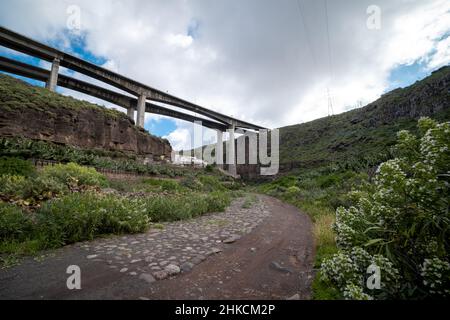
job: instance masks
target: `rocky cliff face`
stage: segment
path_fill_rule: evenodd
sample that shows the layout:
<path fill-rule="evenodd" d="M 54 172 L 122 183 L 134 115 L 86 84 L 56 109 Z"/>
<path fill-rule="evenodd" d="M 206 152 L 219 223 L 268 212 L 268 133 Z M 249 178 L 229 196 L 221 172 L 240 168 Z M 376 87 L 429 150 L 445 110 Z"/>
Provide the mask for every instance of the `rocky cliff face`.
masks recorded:
<path fill-rule="evenodd" d="M 370 119 L 367 121 L 366 126 L 375 126 L 388 124 L 404 118 L 409 119 L 418 119 L 424 116 L 433 116 L 441 112 L 450 107 L 450 67 L 444 67 L 435 71 L 428 77 L 406 88 L 400 88 L 392 91 L 384 95 L 378 100 L 361 109 L 355 111 L 352 121 L 355 123 L 362 121 L 370 114 Z"/>
<path fill-rule="evenodd" d="M 151 135 L 145 131 L 136 127 L 132 121 L 123 113 L 50 92 L 43 88 L 34 87 L 14 78 L 4 75 L 0 75 L 0 136 L 18 136 L 38 140 L 43 140 L 61 144 L 70 145 L 86 149 L 98 149 L 135 154 L 144 159 L 151 161 L 161 161 L 161 159 L 170 159 L 172 149 L 168 141 Z"/>

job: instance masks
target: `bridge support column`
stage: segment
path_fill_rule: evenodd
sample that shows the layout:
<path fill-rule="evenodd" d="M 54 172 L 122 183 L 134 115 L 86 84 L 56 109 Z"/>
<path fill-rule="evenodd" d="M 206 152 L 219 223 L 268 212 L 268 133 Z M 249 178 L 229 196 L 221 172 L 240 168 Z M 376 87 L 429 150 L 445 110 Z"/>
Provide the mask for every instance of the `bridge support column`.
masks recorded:
<path fill-rule="evenodd" d="M 220 168 L 223 168 L 223 134 L 222 130 L 218 129 L 216 130 L 217 134 L 217 141 L 215 153 L 216 161 L 216 166 Z"/>
<path fill-rule="evenodd" d="M 145 120 L 146 99 L 146 96 L 142 94 L 141 94 L 138 99 L 137 110 L 137 118 L 136 125 L 142 128 L 144 128 Z"/>
<path fill-rule="evenodd" d="M 127 116 L 134 121 L 134 115 L 135 109 L 133 108 L 128 108 L 127 111 Z"/>
<path fill-rule="evenodd" d="M 60 59 L 56 58 L 53 61 L 49 78 L 46 84 L 46 88 L 53 92 L 57 89 L 56 88 L 58 80 L 58 75 L 60 64 Z"/>
<path fill-rule="evenodd" d="M 229 140 L 227 144 L 228 148 L 228 152 L 227 153 L 228 157 L 227 161 L 228 165 L 228 170 L 229 174 L 235 177 L 237 176 L 236 158 L 235 149 L 235 123 L 233 123 L 228 131 L 229 133 Z"/>

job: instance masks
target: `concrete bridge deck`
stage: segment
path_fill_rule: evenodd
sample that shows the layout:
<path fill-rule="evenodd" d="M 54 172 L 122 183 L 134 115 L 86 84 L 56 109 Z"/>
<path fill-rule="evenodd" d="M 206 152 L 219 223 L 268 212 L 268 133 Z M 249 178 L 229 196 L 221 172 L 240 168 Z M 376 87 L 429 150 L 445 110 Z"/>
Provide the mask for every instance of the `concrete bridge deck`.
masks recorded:
<path fill-rule="evenodd" d="M 132 111 L 137 110 L 138 99 L 113 91 L 70 77 L 63 75 L 59 75 L 57 82 L 59 86 L 89 95 L 103 100 Z M 2 71 L 14 74 L 36 80 L 46 82 L 50 75 L 50 71 L 0 56 L 0 71 Z M 227 127 L 225 124 L 194 116 L 166 108 L 152 103 L 146 102 L 146 112 L 175 118 L 191 122 L 202 122 L 202 126 L 212 129 L 226 131 Z"/>
<path fill-rule="evenodd" d="M 246 129 L 255 130 L 266 129 L 262 127 L 208 109 L 156 89 L 114 72 L 53 48 L 5 28 L 0 26 L 0 45 L 22 53 L 52 62 L 52 68 L 47 86 L 52 91 L 58 83 L 58 71 L 60 66 L 76 71 L 108 84 L 138 97 L 138 107 L 137 125 L 143 126 L 143 122 L 145 110 L 145 100 L 149 100 L 166 104 L 185 109 L 202 115 L 223 123 L 229 127 L 232 126 Z"/>
<path fill-rule="evenodd" d="M 217 133 L 216 153 L 216 165 L 223 166 L 223 133 L 228 130 L 229 136 L 227 147 L 227 156 L 228 172 L 233 176 L 237 176 L 236 167 L 235 132 L 237 128 L 247 130 L 265 130 L 265 128 L 254 124 L 237 119 L 203 107 L 156 89 L 94 64 L 41 43 L 0 26 L 0 45 L 7 48 L 53 63 L 50 71 L 3 57 L 0 57 L 0 70 L 38 80 L 46 82 L 46 87 L 53 92 L 57 85 L 93 96 L 127 109 L 128 116 L 133 119 L 137 109 L 136 124 L 144 128 L 145 113 L 147 112 L 180 119 L 192 122 L 201 121 L 203 126 L 211 129 L 215 129 Z M 60 66 L 73 70 L 124 91 L 134 96 L 132 97 L 83 81 L 59 74 Z M 199 114 L 210 119 L 201 118 L 166 108 L 162 106 L 147 102 L 147 100 L 173 106 Z"/>

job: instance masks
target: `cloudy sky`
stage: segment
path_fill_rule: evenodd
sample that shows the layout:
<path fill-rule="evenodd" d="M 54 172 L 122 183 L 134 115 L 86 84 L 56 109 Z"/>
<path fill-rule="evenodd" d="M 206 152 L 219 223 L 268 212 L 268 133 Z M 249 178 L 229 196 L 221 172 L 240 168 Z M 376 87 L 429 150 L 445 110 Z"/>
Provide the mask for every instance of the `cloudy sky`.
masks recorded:
<path fill-rule="evenodd" d="M 162 90 L 220 112 L 272 128 L 304 122 L 327 116 L 330 96 L 335 114 L 369 103 L 387 91 L 408 85 L 428 75 L 431 71 L 450 63 L 450 0 L 256 0 L 145 0 L 1 0 L 0 5 L 0 24 L 23 34 L 81 57 Z M 152 133 L 167 137 L 176 149 L 188 146 L 192 125 L 181 121 L 148 115 L 146 119 L 146 128 Z M 0 48 L 0 54 L 49 68 L 47 63 Z M 58 89 L 62 93 L 98 102 L 99 101 L 68 90 Z M 207 132 L 206 139 L 214 139 L 214 132 Z M 87 79 L 80 75 L 72 74 L 77 78 Z"/>

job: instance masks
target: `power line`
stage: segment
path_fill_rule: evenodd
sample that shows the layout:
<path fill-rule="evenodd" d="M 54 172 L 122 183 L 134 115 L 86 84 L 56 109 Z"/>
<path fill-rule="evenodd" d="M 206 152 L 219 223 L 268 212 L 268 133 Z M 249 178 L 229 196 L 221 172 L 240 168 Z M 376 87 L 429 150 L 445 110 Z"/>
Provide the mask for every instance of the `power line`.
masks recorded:
<path fill-rule="evenodd" d="M 330 40 L 329 22 L 328 7 L 328 1 L 324 0 L 325 11 L 326 19 L 326 27 L 327 39 L 328 57 L 329 69 L 330 83 L 332 83 L 334 79 L 334 73 L 332 61 L 332 54 Z M 334 114 L 333 105 L 333 98 L 330 92 L 330 85 L 327 86 L 328 106 L 328 114 L 329 116 Z"/>
<path fill-rule="evenodd" d="M 329 20 L 328 9 L 328 1 L 326 0 L 324 0 L 325 11 L 326 19 L 326 27 L 327 39 L 328 59 L 329 66 L 330 78 L 333 79 L 334 72 L 333 68 L 332 59 L 332 54 L 330 42 Z"/>
<path fill-rule="evenodd" d="M 303 15 L 303 11 L 301 0 L 297 0 L 297 3 L 301 21 L 302 21 L 304 31 L 308 47 L 316 69 L 318 69 L 319 64 L 313 48 L 309 30 L 306 21 L 304 13 Z M 332 82 L 334 78 L 334 72 L 332 60 L 332 54 L 330 36 L 329 23 L 328 4 L 327 0 L 324 0 L 325 13 L 326 19 L 326 32 L 327 44 L 328 62 L 330 82 Z M 330 85 L 328 83 L 326 90 L 327 94 L 328 106 L 328 116 L 333 115 L 334 111 L 333 105 L 334 103 L 332 94 L 330 89 Z"/>
<path fill-rule="evenodd" d="M 308 47 L 312 58 L 314 62 L 315 67 L 317 68 L 318 65 L 316 57 L 312 46 L 312 42 L 309 36 L 309 30 L 307 26 L 305 17 L 303 14 L 302 6 L 301 4 L 301 0 L 297 0 L 298 7 L 301 21 L 302 21 L 304 31 L 307 42 Z"/>

